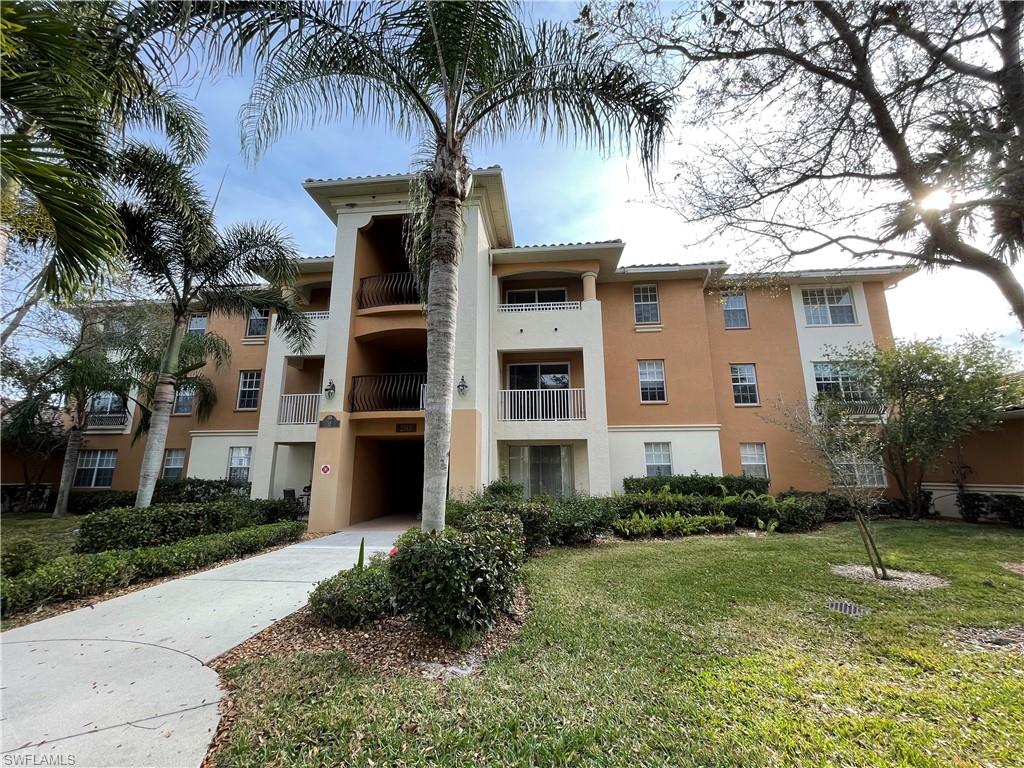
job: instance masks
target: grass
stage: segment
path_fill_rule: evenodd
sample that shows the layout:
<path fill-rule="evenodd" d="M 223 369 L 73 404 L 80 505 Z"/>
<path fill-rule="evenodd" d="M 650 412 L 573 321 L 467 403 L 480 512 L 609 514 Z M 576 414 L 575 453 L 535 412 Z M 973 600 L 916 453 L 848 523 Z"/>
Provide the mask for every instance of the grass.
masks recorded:
<path fill-rule="evenodd" d="M 71 553 L 76 539 L 70 533 L 80 525 L 80 517 L 70 516 L 59 518 L 53 518 L 48 515 L 34 514 L 4 514 L 0 519 L 0 532 L 5 548 L 15 547 L 22 542 L 32 542 L 41 548 L 43 557 L 48 560 Z"/>
<path fill-rule="evenodd" d="M 519 637 L 479 675 L 440 685 L 413 678 L 386 678 L 354 672 L 342 654 L 304 653 L 241 663 L 228 670 L 239 717 L 219 758 L 220 766 L 468 766 L 1024 766 L 1024 657 L 1007 653 L 966 652 L 947 643 L 956 626 L 1003 626 L 1024 624 L 1024 579 L 999 567 L 999 561 L 1024 561 L 1024 531 L 937 523 L 890 522 L 878 525 L 879 540 L 891 567 L 940 574 L 952 582 L 947 588 L 908 594 L 832 575 L 829 564 L 865 562 L 854 526 L 847 524 L 804 535 L 712 537 L 553 551 L 527 564 L 533 613 Z M 872 609 L 869 617 L 855 620 L 825 609 L 827 599 L 846 597 Z"/>

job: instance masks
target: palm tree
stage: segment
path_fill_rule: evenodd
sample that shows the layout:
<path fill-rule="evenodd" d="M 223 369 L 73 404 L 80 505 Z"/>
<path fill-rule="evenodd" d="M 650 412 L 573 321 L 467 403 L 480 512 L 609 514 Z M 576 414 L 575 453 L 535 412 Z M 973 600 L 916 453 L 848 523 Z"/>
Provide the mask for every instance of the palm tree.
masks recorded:
<path fill-rule="evenodd" d="M 255 309 L 277 313 L 277 328 L 297 351 L 303 351 L 310 341 L 311 325 L 287 290 L 297 275 L 296 253 L 289 239 L 278 227 L 263 223 L 238 224 L 219 232 L 216 226 L 213 207 L 188 167 L 153 148 L 134 146 L 122 153 L 120 178 L 128 197 L 117 206 L 126 240 L 125 256 L 128 266 L 160 296 L 170 313 L 166 344 L 153 385 L 148 434 L 141 466 L 136 507 L 149 506 L 161 467 L 187 323 L 191 312 L 248 318 Z"/>
<path fill-rule="evenodd" d="M 614 60 L 610 52 L 566 27 L 545 22 L 529 30 L 514 2 L 414 2 L 275 4 L 227 3 L 219 9 L 225 48 L 218 51 L 240 63 L 243 53 L 252 52 L 258 68 L 250 99 L 242 111 L 244 141 L 255 157 L 289 129 L 351 115 L 357 119 L 378 120 L 422 141 L 428 158 L 421 178 L 423 207 L 413 216 L 425 226 L 412 229 L 410 258 L 417 272 L 429 278 L 422 288 L 427 310 L 427 373 L 422 524 L 425 531 L 444 528 L 454 375 L 453 361 L 458 293 L 457 273 L 463 239 L 463 206 L 473 182 L 467 155 L 472 141 L 499 139 L 523 131 L 581 141 L 607 150 L 636 143 L 644 170 L 650 176 L 672 109 L 672 96 L 628 64 Z"/>
<path fill-rule="evenodd" d="M 115 261 L 124 242 L 117 217 L 106 193 L 105 182 L 123 130 L 130 126 L 160 129 L 183 160 L 195 161 L 205 152 L 207 137 L 198 113 L 168 86 L 175 36 L 167 32 L 176 19 L 187 19 L 187 4 L 101 2 L 85 3 L 17 1 L 0 6 L 0 38 L 2 90 L 0 97 L 0 199 L 3 223 L 0 227 L 0 267 L 4 260 L 10 235 L 52 248 L 52 257 L 35 278 L 25 300 L 5 317 L 0 339 L 4 343 L 29 311 L 45 294 L 57 300 L 69 299 L 82 283 L 101 277 Z"/>

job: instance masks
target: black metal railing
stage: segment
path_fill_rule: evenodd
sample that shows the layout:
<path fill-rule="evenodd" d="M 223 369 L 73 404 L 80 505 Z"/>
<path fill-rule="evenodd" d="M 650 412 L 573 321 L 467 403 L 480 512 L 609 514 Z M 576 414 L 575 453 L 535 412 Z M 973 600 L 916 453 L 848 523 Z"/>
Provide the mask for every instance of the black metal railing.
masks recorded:
<path fill-rule="evenodd" d="M 123 426 L 127 424 L 128 416 L 127 410 L 119 412 L 88 412 L 86 415 L 86 427 L 106 427 Z"/>
<path fill-rule="evenodd" d="M 365 309 L 393 305 L 420 304 L 420 298 L 413 272 L 397 272 L 369 276 L 361 279 L 358 295 L 358 309 Z"/>
<path fill-rule="evenodd" d="M 400 410 L 422 410 L 424 406 L 424 395 L 426 379 L 426 373 L 400 373 L 353 376 L 349 399 L 349 405 L 352 412 Z"/>

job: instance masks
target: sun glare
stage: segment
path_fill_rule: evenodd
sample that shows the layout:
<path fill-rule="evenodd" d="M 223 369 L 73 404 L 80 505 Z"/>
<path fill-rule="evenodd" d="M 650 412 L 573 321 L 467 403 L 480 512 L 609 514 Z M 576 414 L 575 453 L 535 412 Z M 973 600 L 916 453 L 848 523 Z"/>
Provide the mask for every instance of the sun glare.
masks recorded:
<path fill-rule="evenodd" d="M 948 208 L 951 202 L 951 198 L 949 194 L 946 190 L 940 188 L 929 194 L 922 202 L 921 207 L 924 209 L 942 210 Z"/>

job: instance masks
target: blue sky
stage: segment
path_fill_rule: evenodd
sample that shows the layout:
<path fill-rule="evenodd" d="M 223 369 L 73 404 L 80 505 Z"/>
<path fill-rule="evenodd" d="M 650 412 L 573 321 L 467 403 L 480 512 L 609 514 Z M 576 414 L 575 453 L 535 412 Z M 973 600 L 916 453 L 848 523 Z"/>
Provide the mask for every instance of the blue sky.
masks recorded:
<path fill-rule="evenodd" d="M 471 160 L 475 166 L 502 165 L 518 244 L 623 238 L 626 242 L 623 263 L 724 260 L 740 265 L 744 258 L 726 241 L 702 248 L 684 247 L 695 239 L 694 231 L 676 215 L 651 203 L 638 165 L 625 156 L 603 157 L 594 150 L 538 140 L 528 134 L 494 145 L 472 147 Z M 272 146 L 256 164 L 248 163 L 242 154 L 238 113 L 249 92 L 247 77 L 221 78 L 192 83 L 185 93 L 194 98 L 206 121 L 211 138 L 210 150 L 200 176 L 212 195 L 224 181 L 217 205 L 220 224 L 243 220 L 270 220 L 286 227 L 303 255 L 325 255 L 333 251 L 334 226 L 300 187 L 304 179 L 408 172 L 418 144 L 384 128 L 344 122 L 295 131 Z M 1020 333 L 1000 295 L 987 280 L 959 269 L 940 273 L 915 275 L 888 294 L 895 332 L 902 337 L 952 337 L 964 331 L 995 333 L 1006 346 L 1024 350 Z M 574 4 L 543 5 L 544 14 L 572 18 Z M 844 262 L 825 259 L 798 266 L 841 267 Z M 672 170 L 663 164 L 662 173 L 668 176 Z M 1017 271 L 1024 278 L 1024 264 Z"/>

